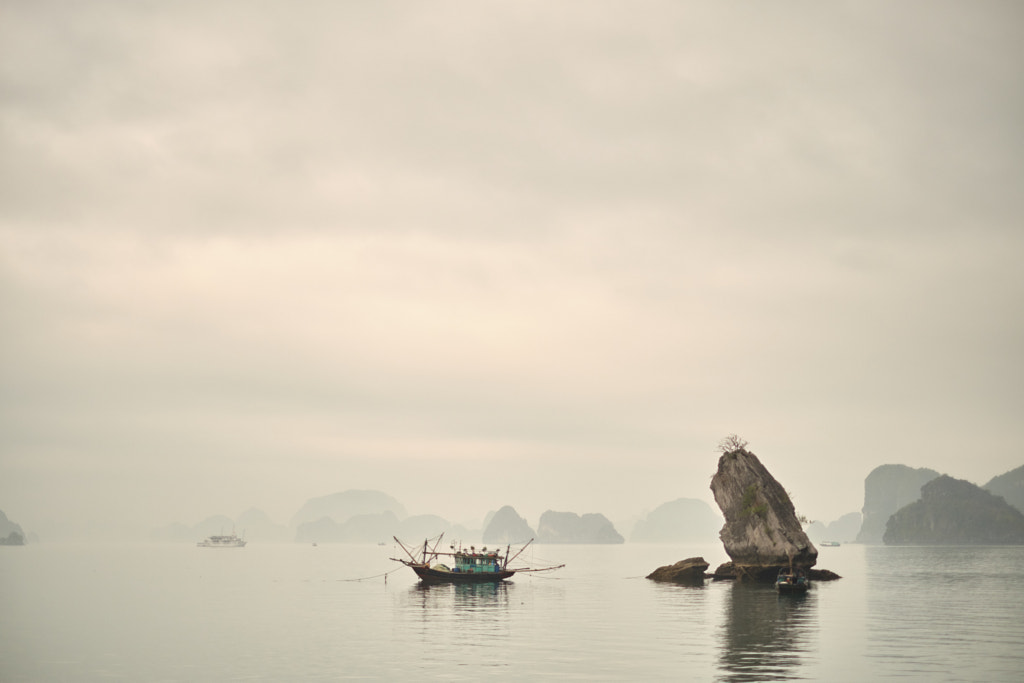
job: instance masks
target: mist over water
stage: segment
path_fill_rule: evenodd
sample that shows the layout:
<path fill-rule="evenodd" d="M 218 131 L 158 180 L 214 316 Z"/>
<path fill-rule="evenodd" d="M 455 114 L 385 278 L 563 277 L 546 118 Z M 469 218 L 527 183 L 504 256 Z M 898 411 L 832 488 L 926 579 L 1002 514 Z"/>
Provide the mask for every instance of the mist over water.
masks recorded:
<path fill-rule="evenodd" d="M 720 546 L 623 545 L 609 546 L 538 546 L 528 551 L 528 563 L 566 562 L 566 569 L 551 575 L 520 575 L 500 585 L 422 586 L 409 570 L 389 561 L 393 547 L 352 545 L 253 545 L 241 550 L 209 550 L 181 545 L 37 545 L 0 551 L 4 609 L 0 613 L 0 679 L 6 681 L 205 680 L 385 680 L 411 676 L 422 679 L 715 680 L 845 680 L 1016 681 L 1024 669 L 1024 609 L 1019 600 L 1024 583 L 1024 548 L 901 548 L 845 546 L 823 550 L 819 564 L 845 576 L 841 581 L 816 584 L 806 596 L 778 596 L 770 588 L 722 582 L 693 587 L 657 584 L 642 578 L 655 567 L 699 554 L 714 564 L 724 560 Z"/>

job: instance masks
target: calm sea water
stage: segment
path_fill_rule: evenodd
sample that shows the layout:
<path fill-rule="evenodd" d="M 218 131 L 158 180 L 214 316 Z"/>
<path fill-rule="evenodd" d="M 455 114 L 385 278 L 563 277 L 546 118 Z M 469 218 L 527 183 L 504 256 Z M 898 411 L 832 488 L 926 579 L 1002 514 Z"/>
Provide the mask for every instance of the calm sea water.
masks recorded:
<path fill-rule="evenodd" d="M 850 546 L 820 549 L 819 565 L 844 575 L 842 581 L 816 584 L 807 596 L 777 596 L 771 589 L 723 582 L 693 588 L 659 584 L 641 578 L 658 566 L 700 554 L 714 565 L 726 559 L 720 546 L 536 546 L 526 554 L 535 565 L 566 562 L 568 567 L 550 576 L 523 576 L 499 585 L 421 587 L 406 567 L 385 577 L 379 575 L 395 568 L 393 547 L 336 545 L 253 545 L 239 550 L 205 549 L 179 545 L 37 545 L 0 548 L 0 681 L 89 681 L 384 680 L 408 677 L 420 680 L 651 680 L 752 681 L 802 679 L 819 681 L 910 680 L 945 681 L 1024 681 L 1024 548 L 898 548 Z"/>

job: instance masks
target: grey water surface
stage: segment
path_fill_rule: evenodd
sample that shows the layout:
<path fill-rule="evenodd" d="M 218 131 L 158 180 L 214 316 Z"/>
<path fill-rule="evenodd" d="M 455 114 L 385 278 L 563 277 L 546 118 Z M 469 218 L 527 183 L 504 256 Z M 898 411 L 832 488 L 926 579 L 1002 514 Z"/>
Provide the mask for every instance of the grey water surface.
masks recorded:
<path fill-rule="evenodd" d="M 777 596 L 770 588 L 721 582 L 695 587 L 656 584 L 642 577 L 658 566 L 700 554 L 714 565 L 725 560 L 720 546 L 621 545 L 607 546 L 532 546 L 522 558 L 535 565 L 565 562 L 567 567 L 550 575 L 520 575 L 500 585 L 422 587 L 411 571 L 388 560 L 401 550 L 392 546 L 252 544 L 243 549 L 201 549 L 185 545 L 40 544 L 0 550 L 0 681 L 89 681 L 390 680 L 405 676 L 421 680 L 684 680 L 705 681 L 828 680 L 1020 681 L 1024 678 L 1024 547 L 869 547 L 853 545 L 821 549 L 819 565 L 844 575 L 841 581 L 816 584 L 806 596 Z"/>

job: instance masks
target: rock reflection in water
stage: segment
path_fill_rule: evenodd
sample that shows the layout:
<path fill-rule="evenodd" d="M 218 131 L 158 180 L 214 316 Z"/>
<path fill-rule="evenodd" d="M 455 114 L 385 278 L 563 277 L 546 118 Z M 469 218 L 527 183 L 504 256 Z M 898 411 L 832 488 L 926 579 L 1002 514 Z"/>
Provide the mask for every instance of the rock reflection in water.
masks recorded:
<path fill-rule="evenodd" d="M 735 582 L 731 587 L 730 594 L 725 604 L 724 639 L 720 660 L 720 668 L 725 674 L 723 680 L 744 681 L 782 680 L 803 677 L 799 671 L 804 659 L 813 649 L 814 630 L 816 623 L 816 602 L 814 593 L 779 595 L 770 585 Z"/>

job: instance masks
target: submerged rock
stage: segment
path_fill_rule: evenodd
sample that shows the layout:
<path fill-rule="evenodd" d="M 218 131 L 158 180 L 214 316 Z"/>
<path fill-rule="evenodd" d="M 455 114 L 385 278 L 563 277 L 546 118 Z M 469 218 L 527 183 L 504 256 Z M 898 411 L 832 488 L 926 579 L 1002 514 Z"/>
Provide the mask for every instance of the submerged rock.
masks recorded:
<path fill-rule="evenodd" d="M 729 561 L 719 565 L 711 576 L 715 581 L 726 580 L 734 580 L 740 577 L 739 576 L 736 567 L 733 562 Z"/>
<path fill-rule="evenodd" d="M 808 571 L 809 578 L 813 581 L 826 581 L 837 580 L 843 577 L 827 569 L 812 569 Z"/>
<path fill-rule="evenodd" d="M 709 575 L 714 581 L 729 580 L 735 580 L 743 577 L 733 562 L 727 562 L 720 565 L 713 573 Z M 843 578 L 836 573 L 826 569 L 819 569 L 815 568 L 807 570 L 808 577 L 813 581 L 828 581 L 837 580 Z M 775 574 L 768 574 L 765 580 L 773 580 L 777 575 L 777 571 Z"/>
<path fill-rule="evenodd" d="M 816 564 L 818 552 L 805 533 L 796 515 L 794 506 L 785 490 L 766 469 L 756 456 L 742 448 L 722 454 L 719 460 L 718 470 L 711 481 L 711 490 L 727 522 L 719 534 L 739 578 L 752 578 L 758 580 L 774 580 L 779 568 L 791 566 L 808 569 Z"/>
<path fill-rule="evenodd" d="M 703 557 L 695 557 L 682 560 L 672 565 L 660 567 L 650 574 L 646 578 L 656 581 L 689 584 L 703 583 L 709 564 Z"/>

